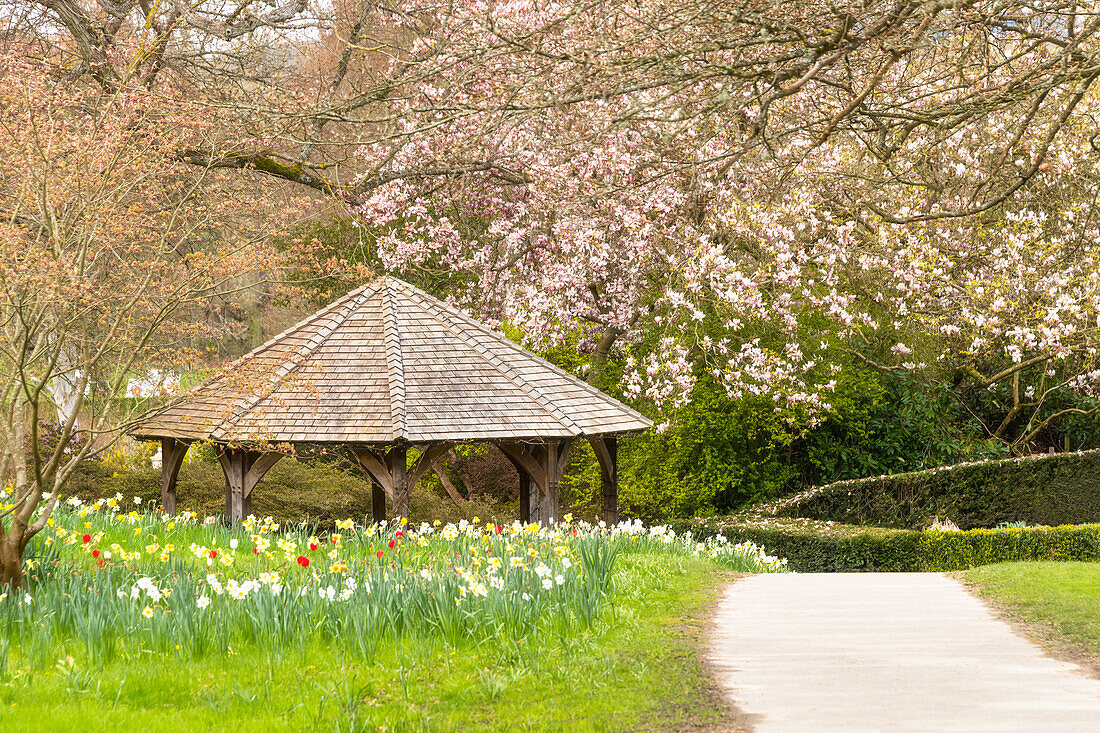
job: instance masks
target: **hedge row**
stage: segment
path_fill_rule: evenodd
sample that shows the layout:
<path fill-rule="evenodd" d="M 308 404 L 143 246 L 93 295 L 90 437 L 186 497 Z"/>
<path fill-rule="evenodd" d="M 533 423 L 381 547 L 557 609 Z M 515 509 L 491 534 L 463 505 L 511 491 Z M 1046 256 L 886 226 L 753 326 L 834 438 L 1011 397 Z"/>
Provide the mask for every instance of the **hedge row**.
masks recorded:
<path fill-rule="evenodd" d="M 924 529 L 936 519 L 949 519 L 962 529 L 991 528 L 1006 522 L 1023 522 L 1036 525 L 1082 524 L 1100 522 L 1100 451 L 1080 452 L 964 464 L 930 470 L 840 482 L 809 490 L 795 497 L 778 502 L 764 511 L 777 516 L 803 518 L 857 525 L 869 525 L 911 529 Z"/>
<path fill-rule="evenodd" d="M 690 530 L 699 540 L 720 533 L 733 542 L 751 541 L 762 546 L 770 553 L 787 559 L 791 569 L 800 572 L 946 572 L 1006 561 L 1070 560 L 1100 561 L 1100 524 L 1068 526 L 969 530 L 965 531 L 922 531 L 826 524 L 817 522 L 778 523 L 765 525 L 728 523 L 718 520 L 683 520 L 671 523 L 678 533 Z"/>

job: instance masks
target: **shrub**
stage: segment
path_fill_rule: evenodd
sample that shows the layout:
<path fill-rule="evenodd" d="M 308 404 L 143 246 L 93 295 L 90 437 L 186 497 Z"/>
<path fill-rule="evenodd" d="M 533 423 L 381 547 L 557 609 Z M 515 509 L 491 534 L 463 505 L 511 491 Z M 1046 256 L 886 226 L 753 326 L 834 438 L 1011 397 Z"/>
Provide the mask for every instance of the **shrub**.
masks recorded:
<path fill-rule="evenodd" d="M 999 441 L 983 439 L 985 432 L 980 423 L 963 409 L 948 380 L 924 384 L 908 373 L 878 372 L 857 363 L 845 364 L 829 401 L 831 408 L 823 423 L 796 442 L 794 460 L 804 461 L 803 477 L 808 485 L 956 464 L 961 462 L 1005 457 L 1008 449 Z"/>
<path fill-rule="evenodd" d="M 839 482 L 815 488 L 761 510 L 767 514 L 856 524 L 915 529 L 926 527 L 936 518 L 948 518 L 964 529 L 993 527 L 1008 522 L 1048 525 L 1100 522 L 1100 451 L 1081 452 L 963 464 L 930 470 Z"/>
<path fill-rule="evenodd" d="M 762 398 L 731 400 L 711 376 L 703 375 L 698 380 L 690 403 L 676 410 L 667 432 L 651 431 L 621 439 L 619 454 L 620 500 L 622 514 L 650 521 L 663 521 L 667 518 L 732 512 L 749 503 L 776 496 L 786 484 L 796 479 L 798 470 L 785 462 L 786 450 L 796 433 L 775 410 L 773 402 Z"/>
<path fill-rule="evenodd" d="M 720 533 L 734 543 L 751 541 L 764 547 L 767 552 L 787 559 L 790 568 L 799 572 L 948 572 L 994 563 L 1014 561 L 1063 560 L 1100 561 L 1100 524 L 972 530 L 954 532 L 906 530 L 831 524 L 802 520 L 787 521 L 777 520 L 765 525 L 744 522 L 684 520 L 672 523 L 672 528 L 679 533 L 690 530 L 698 540 Z"/>

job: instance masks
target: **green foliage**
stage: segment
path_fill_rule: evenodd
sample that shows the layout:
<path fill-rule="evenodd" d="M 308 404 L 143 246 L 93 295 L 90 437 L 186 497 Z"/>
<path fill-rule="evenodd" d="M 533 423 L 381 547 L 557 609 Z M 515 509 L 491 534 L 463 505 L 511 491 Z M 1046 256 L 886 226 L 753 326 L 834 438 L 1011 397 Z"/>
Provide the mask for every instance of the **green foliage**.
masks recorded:
<path fill-rule="evenodd" d="M 804 451 L 809 470 L 804 476 L 808 483 L 821 483 L 953 464 L 965 460 L 1003 457 L 1007 450 L 997 442 L 983 439 L 983 429 L 971 416 L 961 411 L 949 385 L 943 383 L 926 387 L 907 374 L 883 373 L 858 365 L 846 365 L 837 381 L 837 387 L 830 400 L 833 409 L 824 423 L 805 437 L 797 447 Z"/>
<path fill-rule="evenodd" d="M 963 529 L 993 527 L 1006 522 L 1022 522 L 1047 525 L 1100 522 L 1100 451 L 1084 452 L 963 464 L 945 468 L 834 483 L 810 491 L 778 509 L 780 515 L 855 524 L 908 528 L 926 527 L 936 518 L 948 518 Z"/>
<path fill-rule="evenodd" d="M 998 444 L 983 440 L 981 430 L 960 414 L 947 386 L 930 392 L 908 377 L 878 372 L 859 364 L 848 364 L 838 373 L 836 387 L 830 398 L 831 409 L 821 424 L 811 428 L 793 424 L 777 414 L 771 401 L 761 398 L 729 399 L 722 387 L 706 374 L 699 377 L 689 404 L 672 412 L 668 430 L 621 439 L 620 496 L 624 514 L 660 522 L 670 518 L 728 513 L 806 485 L 956 463 L 969 458 L 1001 457 L 1005 452 Z"/>
<path fill-rule="evenodd" d="M 735 543 L 750 541 L 766 547 L 768 552 L 787 558 L 790 569 L 799 572 L 945 572 L 1010 561 L 1069 560 L 1100 561 L 1100 524 L 998 529 L 980 529 L 953 532 L 905 530 L 805 522 L 761 524 L 695 520 L 671 523 L 676 532 L 691 531 L 699 539 L 720 533 Z"/>
<path fill-rule="evenodd" d="M 624 514 L 654 521 L 680 516 L 704 515 L 731 511 L 754 501 L 773 496 L 797 474 L 784 460 L 784 449 L 794 439 L 791 429 L 764 399 L 731 401 L 712 379 L 704 377 L 697 383 L 691 402 L 676 411 L 669 429 L 662 433 L 656 431 L 620 439 L 620 503 Z"/>

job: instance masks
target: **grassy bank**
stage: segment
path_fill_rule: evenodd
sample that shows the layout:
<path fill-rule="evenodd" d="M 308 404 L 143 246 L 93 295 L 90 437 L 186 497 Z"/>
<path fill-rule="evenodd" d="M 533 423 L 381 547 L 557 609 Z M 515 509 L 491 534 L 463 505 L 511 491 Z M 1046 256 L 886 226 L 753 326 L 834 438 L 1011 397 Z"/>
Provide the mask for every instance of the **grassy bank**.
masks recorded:
<path fill-rule="evenodd" d="M 1015 562 L 979 567 L 961 574 L 962 578 L 983 597 L 988 599 L 1011 620 L 1023 625 L 1026 632 L 1057 655 L 1068 658 L 1100 674 L 1100 562 Z"/>

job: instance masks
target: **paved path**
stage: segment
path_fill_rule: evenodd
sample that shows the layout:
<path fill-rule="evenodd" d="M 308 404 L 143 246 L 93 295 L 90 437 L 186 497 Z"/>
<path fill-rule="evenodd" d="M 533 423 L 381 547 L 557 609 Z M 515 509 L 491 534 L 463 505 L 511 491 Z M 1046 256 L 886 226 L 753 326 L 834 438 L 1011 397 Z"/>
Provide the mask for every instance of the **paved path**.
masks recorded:
<path fill-rule="evenodd" d="M 1100 681 L 1087 677 L 1077 666 L 1047 658 L 1034 644 L 1018 636 L 952 579 L 940 574 L 865 574 L 783 574 L 750 576 L 732 585 L 720 603 L 709 655 L 732 702 L 749 717 L 755 732 L 823 733 L 827 731 L 998 731 L 1074 731 L 1100 732 Z"/>

